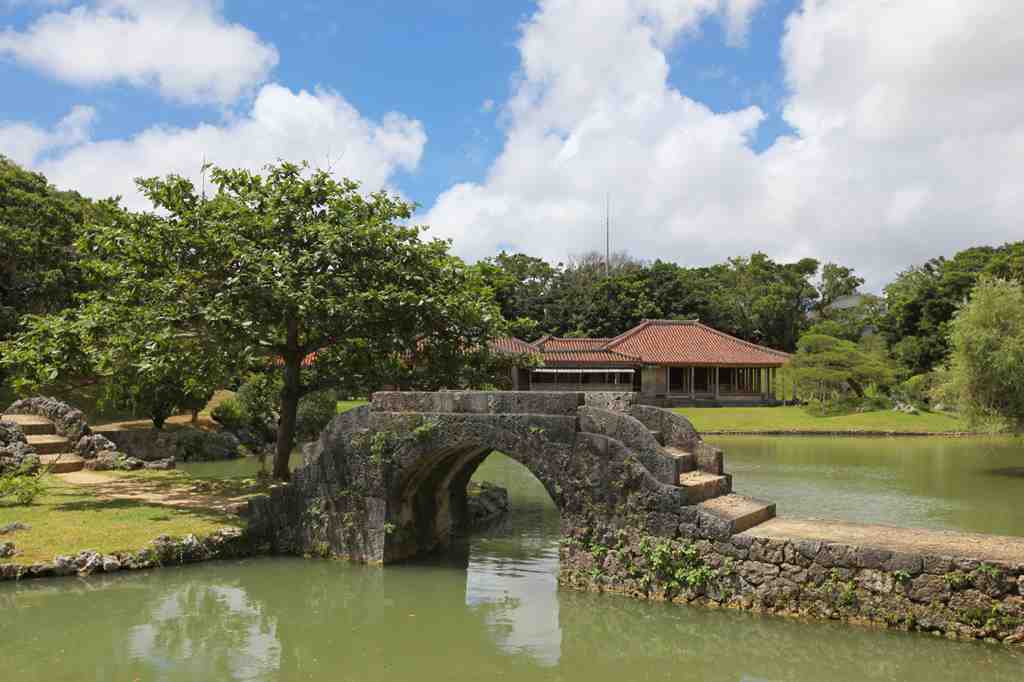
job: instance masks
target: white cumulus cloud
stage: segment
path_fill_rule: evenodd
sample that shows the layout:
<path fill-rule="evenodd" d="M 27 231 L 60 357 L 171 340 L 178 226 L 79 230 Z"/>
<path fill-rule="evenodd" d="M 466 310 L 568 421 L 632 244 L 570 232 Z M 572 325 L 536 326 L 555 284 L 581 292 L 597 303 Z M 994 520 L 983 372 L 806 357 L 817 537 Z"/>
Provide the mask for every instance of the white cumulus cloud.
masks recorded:
<path fill-rule="evenodd" d="M 20 32 L 10 27 L 0 31 L 0 56 L 7 56 L 65 82 L 81 85 L 127 83 L 135 86 L 154 87 L 165 97 L 187 103 L 206 102 L 228 104 L 265 81 L 270 71 L 278 63 L 278 51 L 244 26 L 228 22 L 221 13 L 221 3 L 216 0 L 98 0 L 92 5 L 78 4 L 66 10 L 49 11 Z"/>
<path fill-rule="evenodd" d="M 74 107 L 66 116 L 62 118 L 52 130 L 47 130 L 29 123 L 0 121 L 0 153 L 21 164 L 28 165 L 33 163 L 42 155 L 48 152 L 80 143 L 88 139 L 91 126 L 96 117 L 96 111 L 92 107 L 80 105 Z"/>
<path fill-rule="evenodd" d="M 1019 57 L 1024 50 L 1024 5 L 1014 0 L 933 0 L 924 12 L 918 0 L 807 0 L 788 20 L 781 50 L 789 92 L 783 116 L 795 130 L 758 155 L 749 143 L 766 114 L 756 106 L 716 113 L 670 84 L 667 52 L 713 16 L 725 22 L 730 43 L 741 43 L 759 3 L 755 0 L 603 0 L 542 0 L 520 38 L 521 79 L 504 108 L 507 140 L 482 182 L 457 184 L 442 194 L 425 218 L 436 230 L 455 239 L 456 250 L 473 259 L 505 247 L 557 259 L 603 245 L 604 198 L 611 193 L 614 247 L 647 258 L 661 257 L 697 265 L 761 249 L 778 258 L 814 256 L 857 266 L 875 287 L 904 266 L 971 245 L 1016 239 L 1024 202 L 1024 77 Z"/>
<path fill-rule="evenodd" d="M 426 143 L 426 135 L 420 122 L 397 113 L 387 114 L 378 121 L 367 119 L 340 95 L 331 91 L 295 92 L 274 83 L 262 86 L 249 111 L 222 123 L 183 128 L 163 126 L 149 128 L 127 139 L 89 140 L 83 132 L 74 138 L 70 133 L 78 108 L 53 131 L 37 131 L 44 141 L 21 151 L 0 125 L 0 153 L 14 157 L 40 171 L 59 187 L 73 188 L 95 198 L 122 194 L 126 205 L 138 209 L 151 208 L 134 186 L 134 178 L 177 173 L 198 182 L 203 160 L 225 167 L 243 167 L 256 170 L 279 159 L 292 161 L 307 160 L 315 166 L 329 167 L 335 175 L 361 180 L 369 191 L 387 186 L 395 171 L 416 169 Z"/>

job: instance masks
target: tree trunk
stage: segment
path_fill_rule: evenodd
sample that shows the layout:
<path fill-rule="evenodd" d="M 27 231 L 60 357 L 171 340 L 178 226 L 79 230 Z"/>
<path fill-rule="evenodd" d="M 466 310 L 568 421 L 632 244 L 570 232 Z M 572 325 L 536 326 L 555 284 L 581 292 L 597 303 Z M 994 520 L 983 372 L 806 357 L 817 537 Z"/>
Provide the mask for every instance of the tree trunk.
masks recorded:
<path fill-rule="evenodd" d="M 289 461 L 294 444 L 297 410 L 300 393 L 300 373 L 302 356 L 298 347 L 297 322 L 293 319 L 288 319 L 288 349 L 284 358 L 284 378 L 281 396 L 281 406 L 273 471 L 273 478 L 285 481 L 290 478 Z"/>

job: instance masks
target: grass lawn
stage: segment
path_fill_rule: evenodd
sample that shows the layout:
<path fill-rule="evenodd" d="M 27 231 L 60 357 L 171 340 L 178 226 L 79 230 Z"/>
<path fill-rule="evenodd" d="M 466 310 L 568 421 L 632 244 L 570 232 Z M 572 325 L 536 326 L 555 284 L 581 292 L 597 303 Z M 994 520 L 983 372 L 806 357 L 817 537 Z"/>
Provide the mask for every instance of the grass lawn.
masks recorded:
<path fill-rule="evenodd" d="M 368 400 L 344 400 L 342 401 L 338 401 L 337 408 L 338 413 L 341 413 L 368 403 Z"/>
<path fill-rule="evenodd" d="M 16 506 L 8 500 L 0 500 L 0 527 L 18 521 L 31 527 L 1 536 L 0 541 L 13 541 L 19 554 L 11 561 L 24 564 L 51 560 L 58 554 L 70 554 L 87 549 L 105 553 L 117 551 L 137 551 L 161 534 L 181 536 L 191 533 L 205 535 L 225 526 L 241 526 L 240 517 L 206 509 L 183 509 L 124 499 L 104 499 L 84 487 L 70 485 L 51 475 L 48 492 L 29 506 Z"/>
<path fill-rule="evenodd" d="M 675 412 L 682 414 L 691 420 L 698 431 L 760 432 L 765 431 L 851 432 L 936 433 L 962 432 L 969 430 L 959 419 L 943 413 L 923 413 L 912 415 L 888 410 L 830 417 L 816 417 L 808 414 L 802 407 L 796 406 L 771 407 L 675 408 Z"/>

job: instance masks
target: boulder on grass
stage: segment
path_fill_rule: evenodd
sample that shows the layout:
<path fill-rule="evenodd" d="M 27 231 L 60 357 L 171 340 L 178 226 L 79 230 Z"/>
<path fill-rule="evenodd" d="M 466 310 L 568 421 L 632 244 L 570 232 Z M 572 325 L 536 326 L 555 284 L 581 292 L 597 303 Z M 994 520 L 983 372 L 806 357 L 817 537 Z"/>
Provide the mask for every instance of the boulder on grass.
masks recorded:
<path fill-rule="evenodd" d="M 0 475 L 18 472 L 33 474 L 38 470 L 40 462 L 33 447 L 27 443 L 26 437 L 18 425 L 11 422 L 0 422 Z"/>
<path fill-rule="evenodd" d="M 92 459 L 96 457 L 98 453 L 109 451 L 117 451 L 117 446 L 113 442 L 104 436 L 99 434 L 84 435 L 76 444 L 76 452 L 84 459 Z"/>
<path fill-rule="evenodd" d="M 93 458 L 85 461 L 84 468 L 88 470 L 99 471 L 117 470 L 128 471 L 141 469 L 146 465 L 143 461 L 116 451 L 102 451 Z"/>

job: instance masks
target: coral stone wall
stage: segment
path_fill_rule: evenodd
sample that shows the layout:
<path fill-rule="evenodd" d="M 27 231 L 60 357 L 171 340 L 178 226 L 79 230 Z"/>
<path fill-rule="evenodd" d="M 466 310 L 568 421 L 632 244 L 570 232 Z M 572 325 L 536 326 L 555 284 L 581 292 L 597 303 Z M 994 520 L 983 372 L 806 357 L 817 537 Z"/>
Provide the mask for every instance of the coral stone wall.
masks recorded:
<path fill-rule="evenodd" d="M 639 598 L 719 606 L 779 614 L 868 623 L 907 630 L 927 631 L 953 638 L 973 638 L 1019 645 L 1024 643 L 1024 566 L 926 554 L 906 554 L 875 548 L 808 540 L 794 541 L 757 537 L 756 529 L 726 538 L 664 537 L 627 528 L 599 531 L 582 529 L 562 542 L 560 584 L 571 588 L 622 593 Z"/>

